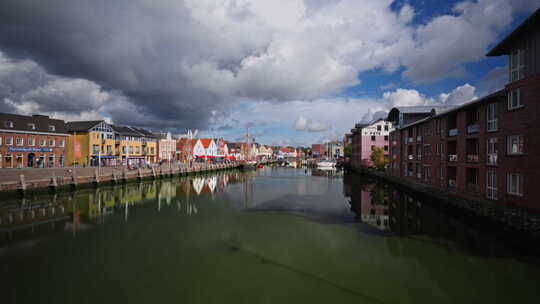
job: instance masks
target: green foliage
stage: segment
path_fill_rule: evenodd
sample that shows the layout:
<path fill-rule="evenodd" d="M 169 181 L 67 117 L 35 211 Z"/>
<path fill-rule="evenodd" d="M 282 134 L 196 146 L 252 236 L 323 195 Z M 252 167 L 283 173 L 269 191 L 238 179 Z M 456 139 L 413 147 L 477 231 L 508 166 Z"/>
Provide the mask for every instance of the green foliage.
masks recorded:
<path fill-rule="evenodd" d="M 371 161 L 373 162 L 374 166 L 377 170 L 385 170 L 389 163 L 389 160 L 385 157 L 383 148 L 379 147 L 374 147 L 373 151 L 371 155 Z"/>
<path fill-rule="evenodd" d="M 347 144 L 344 148 L 344 156 L 347 157 L 351 157 L 352 151 L 352 146 L 351 144 Z"/>

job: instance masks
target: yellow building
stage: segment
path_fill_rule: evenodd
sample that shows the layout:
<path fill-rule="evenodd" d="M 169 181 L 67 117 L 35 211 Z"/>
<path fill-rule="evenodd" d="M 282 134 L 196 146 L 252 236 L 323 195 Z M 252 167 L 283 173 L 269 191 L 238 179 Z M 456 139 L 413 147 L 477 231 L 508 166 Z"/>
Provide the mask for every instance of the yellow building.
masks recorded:
<path fill-rule="evenodd" d="M 103 166 L 111 166 L 118 165 L 118 157 L 116 147 L 115 133 L 111 126 L 104 121 L 76 121 L 66 123 L 66 128 L 71 135 L 68 140 L 67 151 L 67 165 L 97 166 L 100 159 Z"/>
<path fill-rule="evenodd" d="M 150 132 L 143 129 L 124 126 L 111 125 L 103 121 L 78 121 L 67 123 L 67 130 L 71 135 L 68 141 L 67 152 L 67 165 L 101 166 L 138 165 L 142 165 L 155 162 L 157 159 L 157 138 Z"/>

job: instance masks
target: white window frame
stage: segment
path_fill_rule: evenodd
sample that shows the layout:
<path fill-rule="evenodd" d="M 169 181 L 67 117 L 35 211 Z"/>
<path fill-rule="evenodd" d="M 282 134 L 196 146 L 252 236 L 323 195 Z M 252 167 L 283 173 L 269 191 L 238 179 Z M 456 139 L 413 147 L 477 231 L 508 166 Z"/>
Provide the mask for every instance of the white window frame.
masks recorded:
<path fill-rule="evenodd" d="M 59 146 L 60 147 L 65 147 L 65 141 L 63 138 L 61 141 L 60 139 Z"/>
<path fill-rule="evenodd" d="M 49 139 L 49 145 L 50 147 L 54 147 L 55 145 L 55 139 Z"/>
<path fill-rule="evenodd" d="M 486 174 L 486 197 L 489 199 L 493 200 L 497 200 L 497 175 L 495 170 L 488 170 Z"/>
<path fill-rule="evenodd" d="M 496 114 L 497 107 L 497 103 L 491 103 L 487 105 L 486 113 L 487 123 L 487 131 L 497 131 L 498 129 L 498 119 Z"/>
<path fill-rule="evenodd" d="M 512 136 L 507 136 L 507 154 L 510 155 L 520 155 L 524 154 L 524 136 L 522 135 L 510 135 Z M 513 144 L 514 139 L 517 140 L 517 145 Z M 519 151 L 520 147 L 522 147 L 521 151 Z"/>
<path fill-rule="evenodd" d="M 508 173 L 507 176 L 507 193 L 511 195 L 519 196 L 523 196 L 523 176 L 522 174 L 514 173 Z M 514 187 L 513 182 L 517 183 Z"/>
<path fill-rule="evenodd" d="M 24 146 L 24 138 L 20 137 L 17 137 L 16 140 L 16 146 Z"/>
<path fill-rule="evenodd" d="M 525 54 L 525 50 L 519 49 L 515 49 L 509 56 L 509 81 L 512 82 L 517 81 L 524 78 L 525 64 L 525 59 L 524 61 Z"/>
<path fill-rule="evenodd" d="M 13 145 L 13 137 L 6 137 L 6 145 L 11 146 Z"/>
<path fill-rule="evenodd" d="M 0 136 L 0 146 L 1 146 L 3 142 L 2 143 L 3 137 Z"/>
<path fill-rule="evenodd" d="M 488 138 L 486 141 L 487 163 L 489 165 L 495 165 L 497 164 L 498 156 L 497 158 L 498 152 L 498 141 L 497 137 L 491 137 L 493 138 Z"/>
<path fill-rule="evenodd" d="M 5 121 L 5 127 L 8 128 L 14 128 L 14 125 L 12 121 Z"/>
<path fill-rule="evenodd" d="M 36 130 L 36 126 L 35 123 L 28 123 L 27 125 L 29 130 Z"/>
<path fill-rule="evenodd" d="M 508 91 L 508 110 L 513 110 L 518 109 L 524 107 L 524 105 L 522 99 L 522 89 L 520 88 L 516 88 Z M 517 102 L 514 105 L 514 100 L 513 98 L 514 94 L 515 94 Z"/>
<path fill-rule="evenodd" d="M 42 138 L 41 138 L 39 142 L 40 142 L 40 146 L 45 147 L 47 143 L 47 140 Z"/>
<path fill-rule="evenodd" d="M 55 131 L 56 129 L 54 125 L 49 125 L 48 127 L 48 131 Z"/>
<path fill-rule="evenodd" d="M 33 137 L 29 137 L 28 140 L 28 146 L 35 146 L 35 138 Z"/>

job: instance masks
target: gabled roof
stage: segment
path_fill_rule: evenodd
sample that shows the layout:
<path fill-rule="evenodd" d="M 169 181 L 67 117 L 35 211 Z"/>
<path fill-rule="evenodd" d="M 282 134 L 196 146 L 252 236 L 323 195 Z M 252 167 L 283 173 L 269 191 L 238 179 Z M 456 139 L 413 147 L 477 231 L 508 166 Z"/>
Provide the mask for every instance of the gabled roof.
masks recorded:
<path fill-rule="evenodd" d="M 150 131 L 143 128 L 133 127 L 129 127 L 132 129 L 141 134 L 141 136 L 149 138 L 156 138 L 156 136 L 151 132 Z"/>
<path fill-rule="evenodd" d="M 531 29 L 537 24 L 540 19 L 540 8 L 539 8 L 532 14 L 513 31 L 494 47 L 485 55 L 488 56 L 498 56 L 507 54 L 510 52 L 510 48 L 514 41 L 523 33 Z"/>
<path fill-rule="evenodd" d="M 66 124 L 66 128 L 68 132 L 87 132 L 94 127 L 103 122 L 103 120 L 98 120 L 94 121 L 75 121 L 67 122 Z"/>
<path fill-rule="evenodd" d="M 204 148 L 208 148 L 213 140 L 212 138 L 201 138 L 200 140 Z"/>
<path fill-rule="evenodd" d="M 42 115 L 35 115 L 29 116 L 14 114 L 4 113 L 0 113 L 0 129 L 17 131 L 34 132 L 40 132 L 60 134 L 67 134 L 65 123 L 63 120 L 49 118 L 48 116 Z M 35 129 L 31 130 L 27 124 L 35 124 Z M 55 131 L 49 131 L 49 127 L 50 125 L 54 126 Z M 14 127 L 7 127 L 8 122 L 12 123 Z"/>

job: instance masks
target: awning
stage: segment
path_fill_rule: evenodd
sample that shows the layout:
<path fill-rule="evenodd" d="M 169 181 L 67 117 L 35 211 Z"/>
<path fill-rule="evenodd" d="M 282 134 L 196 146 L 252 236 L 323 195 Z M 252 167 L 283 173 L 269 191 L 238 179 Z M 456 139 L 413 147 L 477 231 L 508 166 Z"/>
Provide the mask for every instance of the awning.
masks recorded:
<path fill-rule="evenodd" d="M 235 159 L 237 158 L 233 155 L 230 155 L 225 158 L 229 159 Z"/>
<path fill-rule="evenodd" d="M 196 155 L 197 158 L 215 158 L 215 156 L 211 155 Z"/>

